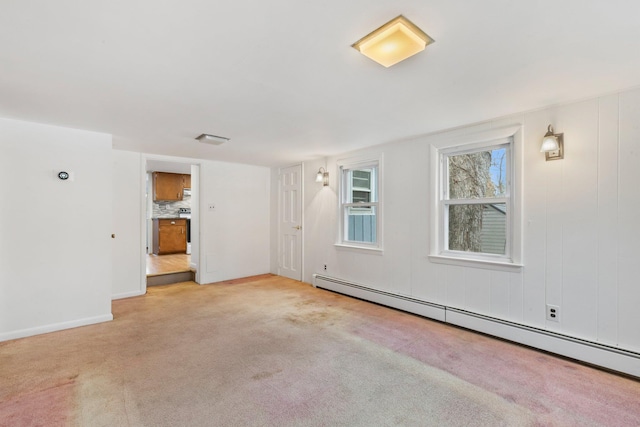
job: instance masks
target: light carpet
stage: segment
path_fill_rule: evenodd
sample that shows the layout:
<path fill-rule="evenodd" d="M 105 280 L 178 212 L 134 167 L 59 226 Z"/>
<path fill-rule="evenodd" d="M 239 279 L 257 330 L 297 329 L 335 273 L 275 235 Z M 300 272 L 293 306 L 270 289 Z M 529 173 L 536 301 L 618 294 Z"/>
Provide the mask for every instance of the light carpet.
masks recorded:
<path fill-rule="evenodd" d="M 323 290 L 276 276 L 264 276 L 203 286 L 191 282 L 150 288 L 147 295 L 113 302 L 114 321 L 0 344 L 0 426 L 433 426 L 640 425 L 639 382 L 499 340 Z"/>

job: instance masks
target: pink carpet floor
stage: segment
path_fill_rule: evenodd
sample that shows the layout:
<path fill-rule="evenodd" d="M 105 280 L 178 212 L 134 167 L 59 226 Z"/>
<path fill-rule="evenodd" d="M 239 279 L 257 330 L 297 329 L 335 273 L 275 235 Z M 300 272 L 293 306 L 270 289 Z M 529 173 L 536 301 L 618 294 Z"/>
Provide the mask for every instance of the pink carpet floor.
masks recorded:
<path fill-rule="evenodd" d="M 150 288 L 147 295 L 113 302 L 114 321 L 106 323 L 0 343 L 0 426 L 463 426 L 640 426 L 640 382 L 635 380 L 496 339 L 275 276 L 268 275 L 200 287 L 192 282 Z"/>

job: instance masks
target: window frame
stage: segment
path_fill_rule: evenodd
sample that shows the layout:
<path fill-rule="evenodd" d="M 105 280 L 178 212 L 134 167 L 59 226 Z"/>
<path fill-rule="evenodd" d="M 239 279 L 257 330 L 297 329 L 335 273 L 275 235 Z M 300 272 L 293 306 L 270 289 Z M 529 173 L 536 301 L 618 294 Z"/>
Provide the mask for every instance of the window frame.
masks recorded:
<path fill-rule="evenodd" d="M 436 142 L 431 145 L 431 212 L 431 245 L 429 259 L 434 262 L 475 267 L 507 270 L 508 271 L 519 270 L 522 266 L 521 262 L 522 246 L 521 202 L 522 144 L 522 126 L 518 125 L 505 128 L 492 130 Z M 505 255 L 477 252 L 458 251 L 448 249 L 448 206 L 459 204 L 463 205 L 474 204 L 497 204 L 506 202 L 507 210 L 506 237 Z M 507 190 L 505 197 L 473 199 L 449 199 L 446 193 L 448 186 L 448 157 L 491 150 L 505 144 L 509 144 L 507 168 Z"/>
<path fill-rule="evenodd" d="M 361 249 L 373 251 L 382 252 L 383 219 L 382 210 L 382 199 L 383 195 L 382 186 L 382 155 L 375 157 L 370 157 L 354 159 L 345 159 L 337 161 L 337 169 L 339 186 L 338 191 L 338 211 L 339 223 L 338 238 L 336 246 L 346 248 Z M 376 212 L 376 241 L 371 243 L 354 241 L 348 239 L 348 223 L 349 209 L 354 210 L 353 215 L 373 215 L 373 213 L 364 211 L 365 208 L 373 207 Z M 354 189 L 351 177 L 350 170 L 373 168 L 369 182 L 371 187 L 367 190 L 376 196 L 374 201 L 366 202 L 349 202 L 348 195 L 353 193 Z"/>
<path fill-rule="evenodd" d="M 440 227 L 442 246 L 439 253 L 448 256 L 495 259 L 499 261 L 507 262 L 511 261 L 511 231 L 512 201 L 510 188 L 512 183 L 511 172 L 513 162 L 512 157 L 513 137 L 508 137 L 469 146 L 458 147 L 458 146 L 440 150 L 440 195 L 439 199 L 440 219 Z M 494 204 L 506 204 L 506 241 L 505 254 L 493 254 L 485 252 L 469 252 L 449 249 L 449 241 L 448 208 L 455 205 L 491 205 Z M 500 197 L 470 198 L 464 198 L 450 199 L 449 194 L 449 166 L 448 157 L 489 151 L 499 148 L 505 148 L 507 161 L 506 168 L 506 191 L 504 196 Z"/>

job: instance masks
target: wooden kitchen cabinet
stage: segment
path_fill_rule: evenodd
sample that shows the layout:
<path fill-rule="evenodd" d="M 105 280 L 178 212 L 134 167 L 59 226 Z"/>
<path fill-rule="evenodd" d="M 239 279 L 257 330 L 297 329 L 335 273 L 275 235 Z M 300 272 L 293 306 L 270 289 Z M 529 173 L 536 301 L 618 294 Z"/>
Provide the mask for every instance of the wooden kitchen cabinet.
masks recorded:
<path fill-rule="evenodd" d="M 157 255 L 176 253 L 186 253 L 187 247 L 187 219 L 153 219 L 153 253 Z"/>
<path fill-rule="evenodd" d="M 190 175 L 182 174 L 159 172 L 153 172 L 153 201 L 178 201 L 183 200 L 183 192 L 184 188 L 190 188 L 191 183 L 191 179 Z"/>

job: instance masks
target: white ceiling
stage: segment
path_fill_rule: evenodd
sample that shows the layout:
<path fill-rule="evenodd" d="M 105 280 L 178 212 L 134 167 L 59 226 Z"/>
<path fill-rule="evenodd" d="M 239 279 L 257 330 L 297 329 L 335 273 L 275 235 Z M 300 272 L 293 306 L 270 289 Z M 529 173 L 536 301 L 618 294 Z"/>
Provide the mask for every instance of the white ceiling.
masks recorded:
<path fill-rule="evenodd" d="M 312 0 L 106 0 L 2 0 L 0 11 L 0 116 L 114 134 L 114 148 L 160 154 L 276 166 L 333 154 L 568 101 L 590 97 L 640 85 L 640 2 L 633 0 L 551 0 L 529 1 L 497 0 Z M 436 40 L 426 51 L 387 70 L 350 48 L 352 43 L 400 13 L 405 15 Z M 222 146 L 202 144 L 193 139 L 203 132 L 232 138 Z"/>

